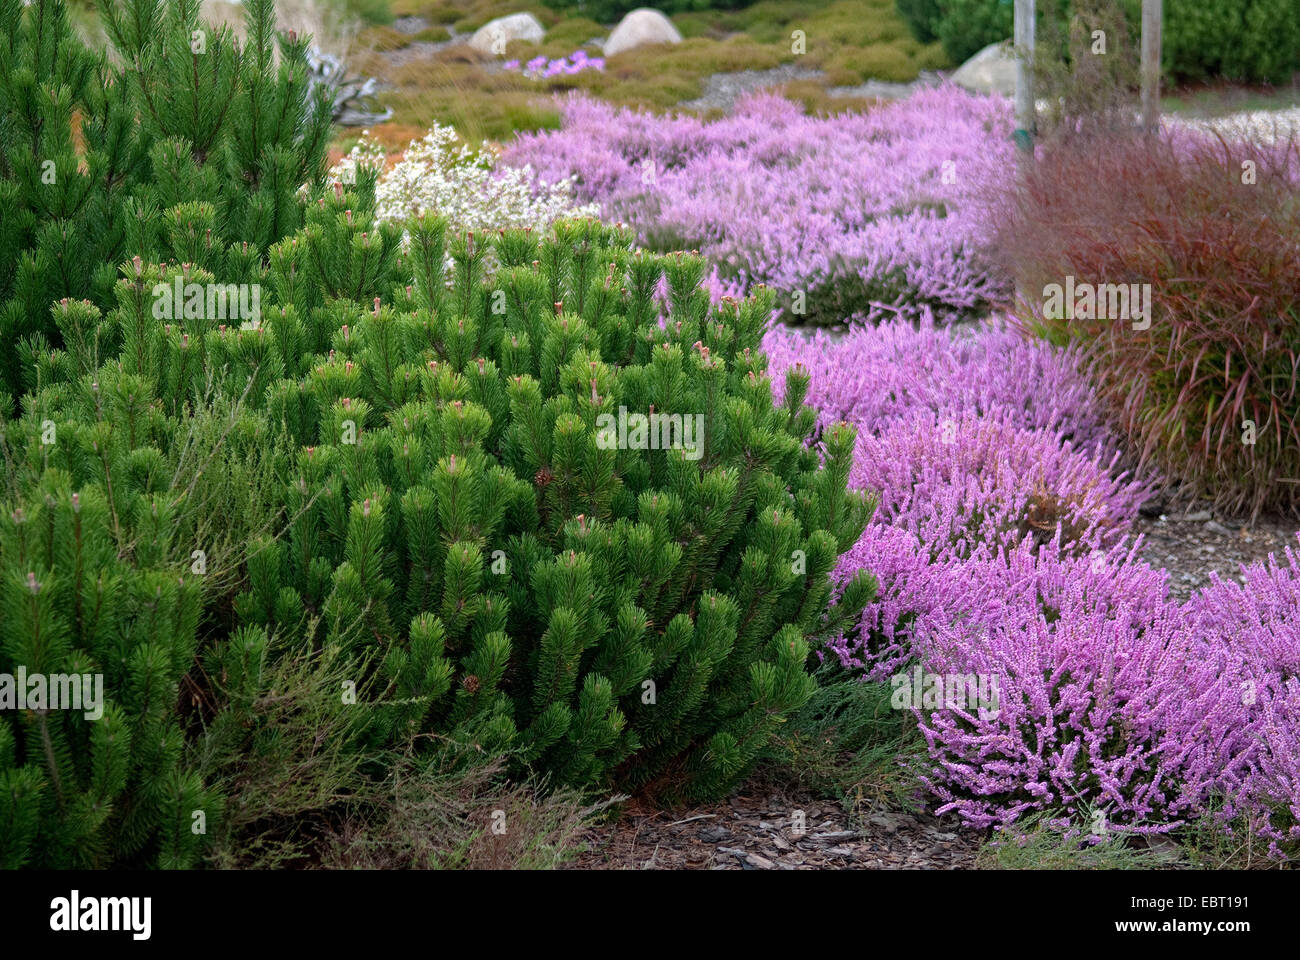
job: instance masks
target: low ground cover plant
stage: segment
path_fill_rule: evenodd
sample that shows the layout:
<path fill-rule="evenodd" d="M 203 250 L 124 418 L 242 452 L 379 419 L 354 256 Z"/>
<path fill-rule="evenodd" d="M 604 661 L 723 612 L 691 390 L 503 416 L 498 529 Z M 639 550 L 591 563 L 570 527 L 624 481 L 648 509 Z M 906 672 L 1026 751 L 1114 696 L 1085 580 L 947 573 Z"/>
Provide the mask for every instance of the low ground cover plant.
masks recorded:
<path fill-rule="evenodd" d="M 576 95 L 565 103 L 563 130 L 520 136 L 505 152 L 506 163 L 531 166 L 546 180 L 574 179 L 578 197 L 599 204 L 604 216 L 631 224 L 642 242 L 655 249 L 697 249 L 717 264 L 722 278 L 746 287 L 762 283 L 776 290 L 783 322 L 832 325 L 862 317 L 878 304 L 909 317 L 927 307 L 944 316 L 978 314 L 1007 292 L 1001 274 L 984 258 L 985 229 L 976 200 L 979 185 L 998 176 L 1010 154 L 1010 115 L 1004 102 L 947 88 L 921 92 L 908 100 L 864 115 L 807 116 L 794 104 L 766 94 L 747 99 L 732 116 L 709 122 L 688 116 L 665 117 L 614 108 Z"/>
<path fill-rule="evenodd" d="M 811 399 L 861 428 L 853 482 L 881 490 L 881 506 L 863 536 L 841 560 L 841 571 L 872 569 L 880 589 L 858 625 L 831 644 L 828 653 L 869 681 L 897 683 L 917 669 L 927 676 L 997 679 L 996 701 L 909 702 L 929 751 L 912 769 L 945 811 L 954 811 L 975 826 L 1007 826 L 1028 815 L 1048 816 L 1063 835 L 1095 844 L 1110 836 L 1169 831 L 1205 818 L 1223 827 L 1235 819 L 1268 840 L 1276 857 L 1289 856 L 1297 837 L 1295 670 L 1300 642 L 1300 570 L 1295 555 L 1243 570 L 1243 584 L 1218 580 L 1183 606 L 1169 599 L 1167 575 L 1141 561 L 1128 529 L 1149 483 L 1126 475 L 1107 451 L 1120 449 L 1103 422 L 1076 346 L 1061 350 L 1004 326 L 977 335 L 895 322 L 856 329 L 840 340 L 773 330 L 766 338 L 774 369 L 803 366 L 812 376 Z M 998 378 L 994 366 L 1028 375 Z M 1093 455 L 1082 452 L 1075 437 L 1092 444 Z"/>

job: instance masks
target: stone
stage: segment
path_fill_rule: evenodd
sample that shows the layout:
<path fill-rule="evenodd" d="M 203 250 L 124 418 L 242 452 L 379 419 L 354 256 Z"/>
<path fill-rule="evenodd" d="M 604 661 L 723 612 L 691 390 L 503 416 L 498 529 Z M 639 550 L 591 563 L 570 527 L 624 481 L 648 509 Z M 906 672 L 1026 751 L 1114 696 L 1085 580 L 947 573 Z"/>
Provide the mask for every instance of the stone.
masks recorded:
<path fill-rule="evenodd" d="M 959 67 L 949 78 L 955 84 L 976 93 L 996 93 L 1011 97 L 1015 93 L 1017 62 L 1010 41 L 1005 41 L 987 46 Z"/>
<path fill-rule="evenodd" d="M 545 37 L 545 31 L 542 25 L 533 14 L 524 12 L 508 15 L 493 20 L 478 29 L 470 38 L 468 43 L 471 48 L 483 53 L 493 55 L 504 55 L 505 45 L 512 41 L 521 40 L 537 43 Z"/>
<path fill-rule="evenodd" d="M 664 14 L 651 8 L 639 8 L 626 14 L 607 39 L 603 49 L 604 56 L 610 57 L 646 44 L 680 43 L 682 39 L 681 34 Z"/>

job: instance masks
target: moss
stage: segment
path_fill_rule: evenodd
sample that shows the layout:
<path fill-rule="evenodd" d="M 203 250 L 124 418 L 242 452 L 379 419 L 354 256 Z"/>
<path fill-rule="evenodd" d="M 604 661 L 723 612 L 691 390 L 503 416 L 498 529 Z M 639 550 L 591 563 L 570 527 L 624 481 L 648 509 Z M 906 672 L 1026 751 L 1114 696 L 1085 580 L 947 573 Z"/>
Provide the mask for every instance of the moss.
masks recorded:
<path fill-rule="evenodd" d="M 842 49 L 820 62 L 825 69 L 835 70 L 838 74 L 848 71 L 856 73 L 859 80 L 875 79 L 893 82 L 905 82 L 915 78 L 917 71 L 913 59 L 895 45 L 879 45 L 855 51 Z"/>
<path fill-rule="evenodd" d="M 439 26 L 433 26 L 420 31 L 412 36 L 413 41 L 437 43 L 446 41 L 450 39 L 450 33 L 446 28 Z"/>
<path fill-rule="evenodd" d="M 768 69 L 795 58 L 789 52 L 758 44 L 746 37 L 734 37 L 724 41 L 717 42 L 699 38 L 672 45 L 655 45 L 639 47 L 607 60 L 607 67 L 619 71 L 633 70 L 639 76 L 649 72 L 666 73 L 697 79 L 719 72 L 733 72 L 750 69 Z"/>
<path fill-rule="evenodd" d="M 463 15 L 460 9 L 452 5 L 438 5 L 431 7 L 425 7 L 419 4 L 410 4 L 414 8 L 402 15 L 419 15 L 425 17 L 435 24 L 447 25 L 452 24 L 461 19 Z"/>
<path fill-rule="evenodd" d="M 388 0 L 345 0 L 344 7 L 348 14 L 358 19 L 363 23 L 373 25 L 384 25 L 391 24 L 395 17 Z"/>
<path fill-rule="evenodd" d="M 537 52 L 553 59 L 569 55 L 593 38 L 606 36 L 607 31 L 595 21 L 585 17 L 574 17 L 563 21 L 547 31 L 546 37 Z M 596 51 L 592 48 L 588 52 L 595 56 Z"/>

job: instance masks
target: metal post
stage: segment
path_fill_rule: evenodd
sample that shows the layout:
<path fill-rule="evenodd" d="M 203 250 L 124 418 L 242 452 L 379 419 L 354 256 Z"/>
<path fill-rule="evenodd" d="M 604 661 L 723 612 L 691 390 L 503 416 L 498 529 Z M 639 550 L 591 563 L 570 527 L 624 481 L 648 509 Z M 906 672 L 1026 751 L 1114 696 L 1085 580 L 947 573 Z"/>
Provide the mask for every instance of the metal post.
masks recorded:
<path fill-rule="evenodd" d="M 1014 0 L 1014 41 L 1017 64 L 1015 100 L 1015 133 L 1018 177 L 1023 176 L 1034 155 L 1034 140 L 1036 133 L 1036 102 L 1033 89 L 1033 60 L 1036 28 L 1035 13 L 1035 0 Z M 1023 310 L 1029 302 L 1028 294 L 1017 277 L 1013 310 Z"/>
<path fill-rule="evenodd" d="M 1162 0 L 1142 0 L 1141 77 L 1141 102 L 1143 127 L 1148 132 L 1155 132 L 1159 123 L 1159 90 L 1162 35 Z"/>
<path fill-rule="evenodd" d="M 1016 141 L 1023 159 L 1032 159 L 1036 129 L 1036 104 L 1034 95 L 1032 74 L 1036 27 L 1035 16 L 1035 0 L 1015 0 L 1014 13 L 1014 40 L 1017 58 L 1016 90 L 1015 101 Z"/>

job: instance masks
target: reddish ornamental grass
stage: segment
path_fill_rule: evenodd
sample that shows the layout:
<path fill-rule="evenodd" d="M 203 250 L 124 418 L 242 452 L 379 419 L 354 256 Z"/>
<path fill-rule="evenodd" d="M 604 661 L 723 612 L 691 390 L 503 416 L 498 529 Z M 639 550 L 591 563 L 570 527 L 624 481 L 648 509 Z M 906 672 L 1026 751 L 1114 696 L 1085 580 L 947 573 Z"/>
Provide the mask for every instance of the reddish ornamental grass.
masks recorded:
<path fill-rule="evenodd" d="M 1086 348 L 1088 367 L 1110 417 L 1126 436 L 1141 465 L 1156 465 L 1173 490 L 1188 497 L 1206 497 L 1228 511 L 1300 510 L 1300 395 L 1297 391 L 1300 339 L 1300 150 L 1295 142 L 1262 147 L 1184 130 L 1155 137 L 1078 138 L 1047 145 L 1024 178 L 1022 191 L 1009 195 L 997 238 L 997 251 L 1017 276 L 1024 299 L 1019 312 L 1026 324 L 1058 343 L 1074 341 Z M 1153 310 L 1147 330 L 1124 318 L 1050 318 L 1041 294 L 1049 284 L 1065 284 L 1067 276 L 1086 284 L 1150 284 Z"/>

